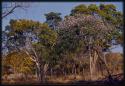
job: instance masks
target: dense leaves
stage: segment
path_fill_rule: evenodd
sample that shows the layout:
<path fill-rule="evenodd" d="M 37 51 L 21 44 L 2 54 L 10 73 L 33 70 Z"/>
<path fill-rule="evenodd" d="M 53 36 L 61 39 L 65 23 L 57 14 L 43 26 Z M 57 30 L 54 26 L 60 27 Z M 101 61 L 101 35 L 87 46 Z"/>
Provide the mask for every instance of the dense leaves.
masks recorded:
<path fill-rule="evenodd" d="M 60 17 L 61 13 L 50 12 L 50 13 L 45 14 L 46 20 L 46 22 L 49 26 L 50 27 L 53 29 L 56 29 L 56 26 L 59 24 L 57 23 L 63 19 Z"/>
<path fill-rule="evenodd" d="M 117 11 L 115 6 L 111 4 L 107 5 L 102 4 L 98 6 L 94 4 L 91 4 L 88 6 L 84 5 L 79 5 L 73 8 L 70 15 L 64 16 L 66 17 L 62 20 L 63 19 L 59 16 L 62 14 L 58 13 L 52 12 L 45 14 L 46 18 L 46 22 L 45 23 L 41 23 L 37 21 L 23 19 L 15 20 L 11 20 L 9 25 L 6 26 L 6 30 L 2 32 L 3 42 L 3 46 L 2 44 L 3 49 L 9 50 L 8 51 L 5 60 L 5 65 L 9 65 L 13 67 L 17 72 L 27 72 L 31 71 L 30 68 L 33 63 L 34 63 L 35 71 L 37 72 L 37 76 L 39 80 L 43 81 L 45 80 L 45 76 L 47 71 L 52 74 L 56 73 L 60 73 L 65 75 L 68 74 L 82 74 L 90 72 L 90 75 L 96 75 L 97 71 L 96 69 L 103 70 L 101 69 L 106 70 L 105 65 L 108 69 L 106 62 L 104 61 L 105 57 L 104 52 L 110 49 L 111 46 L 114 45 L 111 40 L 115 40 L 115 44 L 123 44 L 123 35 L 122 37 L 123 29 L 123 15 L 122 13 Z M 109 65 L 111 66 L 110 62 Z"/>

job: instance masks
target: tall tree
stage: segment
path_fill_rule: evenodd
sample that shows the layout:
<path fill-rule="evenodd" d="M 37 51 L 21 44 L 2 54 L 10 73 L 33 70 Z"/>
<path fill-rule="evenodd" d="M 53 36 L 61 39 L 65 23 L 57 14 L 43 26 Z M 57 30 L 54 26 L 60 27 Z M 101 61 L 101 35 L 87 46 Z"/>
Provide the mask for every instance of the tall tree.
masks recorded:
<path fill-rule="evenodd" d="M 10 22 L 10 26 L 9 26 L 11 30 L 10 30 L 9 34 L 12 33 L 8 40 L 7 44 L 8 46 L 8 42 L 10 44 L 9 47 L 14 47 L 11 50 L 11 52 L 15 51 L 19 51 L 21 50 L 25 51 L 28 56 L 29 54 L 29 59 L 30 59 L 35 62 L 36 66 L 36 69 L 38 74 L 38 78 L 42 83 L 45 79 L 44 78 L 44 70 L 47 65 L 46 62 L 47 59 L 46 58 L 48 57 L 50 49 L 54 46 L 56 39 L 56 32 L 51 30 L 48 26 L 47 24 L 44 24 L 30 20 L 26 20 L 22 19 L 23 20 L 11 20 Z"/>
<path fill-rule="evenodd" d="M 103 51 L 101 51 L 105 48 L 109 48 L 104 46 L 108 45 L 112 45 L 108 43 L 110 43 L 113 36 L 115 36 L 112 34 L 116 31 L 116 27 L 115 29 L 114 26 L 110 24 L 110 26 L 108 23 L 104 24 L 103 20 L 99 19 L 96 18 L 96 17 L 89 15 L 77 14 L 79 15 L 71 16 L 70 16 L 64 19 L 65 20 L 59 23 L 59 28 L 63 30 L 70 31 L 70 33 L 72 32 L 76 32 L 77 35 L 73 38 L 77 37 L 82 40 L 83 38 L 84 44 L 85 46 L 82 47 L 88 51 L 88 55 L 90 59 L 90 69 L 91 79 L 93 79 L 93 73 L 95 73 L 95 70 L 97 59 L 99 59 L 104 63 L 108 73 L 110 74 L 108 70 L 108 68 L 106 64 L 103 59 L 104 59 Z M 71 46 L 71 43 L 70 44 Z M 95 60 L 92 60 L 93 59 Z"/>
<path fill-rule="evenodd" d="M 58 22 L 62 20 L 61 16 L 60 18 L 61 13 L 50 12 L 46 14 L 45 15 L 46 19 L 46 23 L 48 23 L 49 27 L 53 29 L 56 29 L 56 27 L 58 23 Z"/>

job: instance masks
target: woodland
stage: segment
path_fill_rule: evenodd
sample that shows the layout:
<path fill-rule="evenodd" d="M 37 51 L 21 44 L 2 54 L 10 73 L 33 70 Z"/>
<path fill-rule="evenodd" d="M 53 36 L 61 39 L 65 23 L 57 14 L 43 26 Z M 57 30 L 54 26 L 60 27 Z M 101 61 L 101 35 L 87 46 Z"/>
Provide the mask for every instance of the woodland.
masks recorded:
<path fill-rule="evenodd" d="M 121 82 L 123 79 L 123 53 L 115 53 L 111 52 L 111 46 L 121 44 L 119 45 L 123 46 L 123 13 L 117 10 L 115 5 L 111 4 L 100 4 L 99 6 L 95 4 L 86 5 L 81 3 L 80 5 L 73 7 L 69 15 L 67 15 L 63 18 L 61 17 L 61 13 L 53 12 L 45 13 L 46 22 L 41 22 L 32 20 L 22 19 L 11 19 L 9 23 L 2 32 L 2 83 L 5 84 L 37 84 L 42 83 L 40 84 L 53 83 L 69 84 L 77 83 L 75 84 L 81 83 L 86 84 L 91 83 L 95 83 L 106 84 L 104 83 L 113 84 L 118 84 L 115 82 Z M 4 18 L 6 16 L 6 15 L 2 17 Z"/>

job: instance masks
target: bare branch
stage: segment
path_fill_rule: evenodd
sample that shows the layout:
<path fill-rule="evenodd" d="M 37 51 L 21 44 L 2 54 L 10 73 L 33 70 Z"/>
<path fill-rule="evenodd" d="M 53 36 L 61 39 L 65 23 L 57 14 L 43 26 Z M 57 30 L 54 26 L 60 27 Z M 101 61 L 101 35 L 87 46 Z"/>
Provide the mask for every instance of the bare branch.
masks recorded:
<path fill-rule="evenodd" d="M 16 8 L 20 7 L 21 6 L 17 6 L 13 7 L 9 12 L 4 12 L 5 15 L 4 16 L 2 12 L 2 19 L 12 13 L 13 13 Z"/>
<path fill-rule="evenodd" d="M 24 9 L 22 10 L 27 10 L 24 8 L 26 8 L 30 5 L 26 6 L 22 4 L 24 3 L 20 3 L 17 2 L 13 3 L 7 3 L 4 5 L 2 5 L 2 19 L 13 13 L 15 9 L 20 8 Z"/>

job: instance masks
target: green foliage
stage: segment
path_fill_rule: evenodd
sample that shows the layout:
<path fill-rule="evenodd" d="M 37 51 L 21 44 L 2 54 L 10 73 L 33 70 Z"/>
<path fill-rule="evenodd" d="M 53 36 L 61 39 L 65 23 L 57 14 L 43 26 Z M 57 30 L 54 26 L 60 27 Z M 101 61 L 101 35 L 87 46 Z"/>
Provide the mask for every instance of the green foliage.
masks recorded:
<path fill-rule="evenodd" d="M 51 46 L 51 47 L 55 45 L 57 38 L 57 33 L 54 31 L 48 28 L 44 28 L 40 31 L 42 32 L 39 34 L 40 41 L 41 39 L 41 44 L 47 46 Z"/>
<path fill-rule="evenodd" d="M 18 20 L 10 20 L 10 26 L 13 31 L 23 31 L 28 29 L 32 29 L 40 27 L 42 27 L 42 24 L 39 22 L 34 21 L 30 20 L 20 19 Z"/>
<path fill-rule="evenodd" d="M 81 13 L 87 13 L 87 6 L 83 4 L 77 6 L 71 11 L 71 15 L 73 15 L 77 13 L 83 14 Z"/>
<path fill-rule="evenodd" d="M 81 5 L 76 6 L 71 12 L 71 15 L 78 14 L 78 13 L 82 14 L 86 14 L 87 13 L 89 15 L 94 15 L 96 18 L 97 16 L 102 19 L 105 25 L 107 26 L 106 24 L 110 24 L 111 25 L 107 25 L 111 27 L 109 28 L 114 28 L 114 31 L 110 32 L 110 30 L 105 33 L 109 33 L 106 35 L 105 34 L 105 38 L 108 40 L 112 40 L 114 38 L 116 39 L 117 43 L 121 43 L 122 41 L 119 40 L 123 40 L 121 36 L 117 35 L 120 33 L 119 30 L 120 28 L 120 31 L 123 31 L 123 13 L 120 12 L 116 10 L 116 6 L 112 4 L 101 4 L 98 6 L 95 4 L 91 4 L 87 6 L 83 4 Z M 84 31 L 85 33 L 89 33 L 93 34 L 97 32 L 96 30 L 88 29 L 87 28 L 87 32 Z M 101 42 L 104 42 L 100 40 L 100 45 L 102 44 Z M 96 16 L 93 14 L 97 14 Z M 118 34 L 113 34 L 116 33 Z M 115 29 L 116 27 L 116 31 Z M 87 12 L 84 12 L 85 11 Z M 86 25 L 87 27 L 87 24 Z"/>
<path fill-rule="evenodd" d="M 122 18 L 123 14 L 122 13 L 116 10 L 116 6 L 112 4 L 105 4 L 107 5 L 103 4 L 100 4 L 100 6 L 98 6 L 95 4 L 91 4 L 88 6 L 87 6 L 83 4 L 77 6 L 73 9 L 72 10 L 70 15 L 79 14 L 87 14 L 91 15 L 98 14 L 96 15 L 100 17 L 105 20 L 107 21 L 105 22 L 108 22 L 116 26 L 118 26 L 120 23 L 120 26 L 123 22 L 123 16 Z"/>
<path fill-rule="evenodd" d="M 47 20 L 57 19 L 55 20 L 59 21 L 61 20 L 61 16 L 60 18 L 61 13 L 50 12 L 50 13 L 45 14 Z"/>
<path fill-rule="evenodd" d="M 92 14 L 97 13 L 99 9 L 95 4 L 90 4 L 88 7 L 89 12 Z"/>
<path fill-rule="evenodd" d="M 122 45 L 123 45 L 123 39 L 124 41 L 123 34 L 119 34 L 117 37 L 117 43 L 118 43 Z"/>
<path fill-rule="evenodd" d="M 43 61 L 47 63 L 52 63 L 55 61 L 51 59 L 55 58 L 54 47 L 56 44 L 58 35 L 57 32 L 49 28 L 47 24 L 46 23 L 43 29 L 42 27 L 39 31 L 38 38 L 39 36 L 39 42 L 34 44 L 35 48 L 35 50 L 39 53 L 40 57 L 42 60 Z"/>
<path fill-rule="evenodd" d="M 58 26 L 58 22 L 59 22 L 63 19 L 60 17 L 61 13 L 52 12 L 48 12 L 50 13 L 45 14 L 46 20 L 47 25 L 48 24 L 50 28 L 55 29 L 56 29 L 57 24 Z"/>

